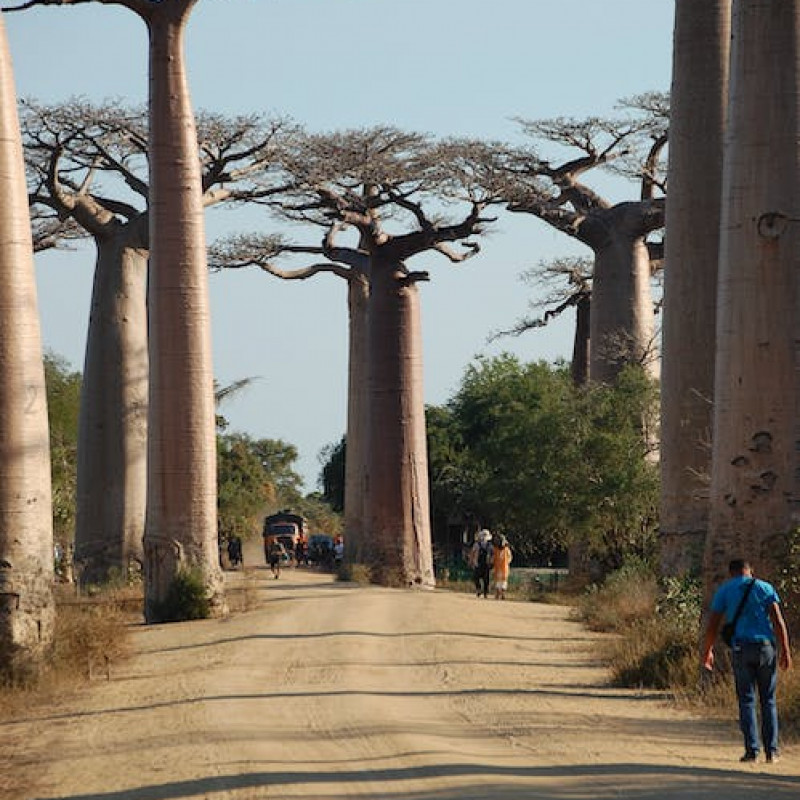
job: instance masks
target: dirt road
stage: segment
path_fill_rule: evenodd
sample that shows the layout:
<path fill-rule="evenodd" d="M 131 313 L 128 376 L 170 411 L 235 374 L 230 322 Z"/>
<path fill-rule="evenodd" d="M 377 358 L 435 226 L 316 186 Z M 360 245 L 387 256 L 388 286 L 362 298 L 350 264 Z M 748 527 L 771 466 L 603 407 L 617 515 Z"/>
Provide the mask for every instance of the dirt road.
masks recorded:
<path fill-rule="evenodd" d="M 608 688 L 603 667 L 593 659 L 593 635 L 569 620 L 567 609 L 537 604 L 502 602 L 439 591 L 409 592 L 334 583 L 331 577 L 297 569 L 275 580 L 261 567 L 255 570 L 257 601 L 253 609 L 222 620 L 135 628 L 136 657 L 86 692 L 0 730 L 0 740 L 25 740 L 24 763 L 18 766 L 28 788 L 10 800 L 156 800 L 281 798 L 423 800 L 585 800 L 590 798 L 780 800 L 800 797 L 800 748 L 789 748 L 779 765 L 739 765 L 740 743 L 735 726 L 699 720 L 669 708 L 658 695 Z"/>

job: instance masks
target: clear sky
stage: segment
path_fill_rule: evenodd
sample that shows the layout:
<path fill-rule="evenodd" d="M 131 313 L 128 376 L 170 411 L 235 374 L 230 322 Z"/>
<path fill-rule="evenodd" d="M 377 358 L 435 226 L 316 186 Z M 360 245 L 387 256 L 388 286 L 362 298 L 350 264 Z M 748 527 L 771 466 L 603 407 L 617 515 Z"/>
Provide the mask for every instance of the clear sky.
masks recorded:
<path fill-rule="evenodd" d="M 190 22 L 186 42 L 194 107 L 228 113 L 266 112 L 290 116 L 316 131 L 386 123 L 443 136 L 458 134 L 519 142 L 515 118 L 610 115 L 617 100 L 651 90 L 669 90 L 674 0 L 222 0 L 200 0 Z M 339 440 L 345 429 L 347 337 L 345 282 L 324 276 L 312 281 L 286 283 L 254 270 L 210 275 L 215 376 L 224 385 L 248 376 L 258 380 L 221 409 L 234 430 L 293 443 L 301 454 L 297 466 L 309 490 L 316 489 L 320 449 Z M 453 394 L 467 365 L 479 354 L 515 353 L 524 360 L 569 358 L 574 317 L 570 313 L 543 329 L 488 345 L 487 337 L 525 315 L 533 291 L 519 280 L 519 274 L 540 261 L 566 255 L 589 255 L 589 251 L 530 216 L 501 214 L 477 257 L 457 266 L 434 254 L 413 265 L 431 271 L 431 282 L 422 286 L 426 403 L 444 404 Z M 147 45 L 144 25 L 127 9 L 91 3 L 74 7 L 52 7 L 5 15 L 19 95 L 56 102 L 78 94 L 97 101 L 116 96 L 132 103 L 145 102 Z M 44 345 L 82 370 L 94 254 L 89 244 L 72 253 L 45 253 L 36 258 Z M 275 230 L 275 222 L 256 210 L 208 212 L 208 240 L 230 231 Z M 636 187 L 614 186 L 612 200 L 636 199 Z"/>

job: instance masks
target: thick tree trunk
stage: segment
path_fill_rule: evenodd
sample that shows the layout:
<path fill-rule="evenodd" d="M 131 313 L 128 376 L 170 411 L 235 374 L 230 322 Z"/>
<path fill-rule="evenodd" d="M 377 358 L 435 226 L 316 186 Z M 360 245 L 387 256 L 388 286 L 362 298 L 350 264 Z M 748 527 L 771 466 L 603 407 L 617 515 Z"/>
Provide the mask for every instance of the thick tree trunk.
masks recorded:
<path fill-rule="evenodd" d="M 676 0 L 671 98 L 669 161 L 669 196 L 667 204 L 662 344 L 661 415 L 661 528 L 660 532 L 661 570 L 666 576 L 700 572 L 708 522 L 714 370 L 717 279 L 723 148 L 730 42 L 730 0 Z"/>
<path fill-rule="evenodd" d="M 348 282 L 349 344 L 347 425 L 345 467 L 344 516 L 345 544 L 348 563 L 364 563 L 367 556 L 367 544 L 365 540 L 366 463 L 366 451 L 368 398 L 367 319 L 369 296 L 369 282 L 367 276 L 353 274 Z"/>
<path fill-rule="evenodd" d="M 52 642 L 54 619 L 52 501 L 47 407 L 27 192 L 11 60 L 3 22 L 0 18 L 0 242 L 0 671 L 15 677 L 39 666 Z"/>
<path fill-rule="evenodd" d="M 794 220 L 800 207 L 799 177 L 798 70 L 798 27 L 800 11 L 799 0 L 738 0 L 734 4 L 728 128 L 724 160 L 717 325 L 717 338 L 710 521 L 704 564 L 705 588 L 709 593 L 726 574 L 727 562 L 733 555 L 751 559 L 757 573 L 769 578 L 785 551 L 786 537 L 798 524 L 798 361 L 798 294 L 800 274 L 800 226 Z"/>
<path fill-rule="evenodd" d="M 194 1 L 168 0 L 152 12 L 149 22 L 150 46 L 150 267 L 148 297 L 149 305 L 150 379 L 147 524 L 144 543 L 146 588 L 145 615 L 150 622 L 158 620 L 158 609 L 178 572 L 186 568 L 201 572 L 213 613 L 224 613 L 225 608 L 217 542 L 215 420 L 207 271 L 200 167 L 197 156 L 196 132 L 186 77 L 183 37 L 186 20 Z"/>
<path fill-rule="evenodd" d="M 650 277 L 650 258 L 644 239 L 646 231 L 642 224 L 642 210 L 639 203 L 625 203 L 599 213 L 595 224 L 601 225 L 604 233 L 601 242 L 594 247 L 595 257 L 590 324 L 590 339 L 591 343 L 589 377 L 591 381 L 613 383 L 620 371 L 626 364 L 641 363 L 654 378 L 658 372 L 658 360 L 654 348 L 654 317 Z"/>
<path fill-rule="evenodd" d="M 434 586 L 433 572 L 422 370 L 422 354 L 419 291 L 415 282 L 407 283 L 398 264 L 374 262 L 372 266 L 368 321 L 369 339 L 369 388 L 368 481 L 369 562 L 373 565 L 380 581 L 406 585 Z"/>
<path fill-rule="evenodd" d="M 128 225 L 118 227 L 118 235 L 97 242 L 98 250 L 83 376 L 78 452 L 75 556 L 84 582 L 101 582 L 107 580 L 115 569 L 123 575 L 142 564 L 146 500 L 147 413 L 148 381 L 146 290 L 147 264 L 147 216 L 143 216 Z"/>
<path fill-rule="evenodd" d="M 571 376 L 575 386 L 582 386 L 587 383 L 589 374 L 590 352 L 591 296 L 587 294 L 579 299 L 576 305 L 576 317 L 572 359 L 571 364 Z"/>

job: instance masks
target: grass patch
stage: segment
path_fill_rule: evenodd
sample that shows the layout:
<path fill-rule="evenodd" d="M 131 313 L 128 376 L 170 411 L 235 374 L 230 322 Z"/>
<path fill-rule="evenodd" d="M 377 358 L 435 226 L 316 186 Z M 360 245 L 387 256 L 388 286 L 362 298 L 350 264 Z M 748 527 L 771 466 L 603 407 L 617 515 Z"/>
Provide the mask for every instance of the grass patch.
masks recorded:
<path fill-rule="evenodd" d="M 111 678 L 114 669 L 124 662 L 130 651 L 129 631 L 131 622 L 141 620 L 142 594 L 140 586 L 116 587 L 107 590 L 95 589 L 92 597 L 76 596 L 74 590 L 56 586 L 56 616 L 52 649 L 46 665 L 24 682 L 0 684 L 0 721 L 18 719 L 38 708 L 57 703 L 60 697 L 77 692 L 91 680 Z M 26 757 L 26 742 L 9 735 L 0 754 L 0 797 L 31 797 L 35 787 L 28 784 L 21 786 L 17 777 Z"/>
<path fill-rule="evenodd" d="M 705 672 L 700 665 L 700 652 L 702 595 L 699 580 L 669 578 L 659 582 L 645 564 L 633 564 L 611 574 L 603 584 L 589 587 L 576 605 L 576 614 L 590 629 L 618 634 L 605 641 L 603 654 L 609 666 L 613 683 L 618 686 L 668 691 L 681 706 L 706 715 L 729 719 L 737 716 L 737 703 L 730 670 L 725 668 L 726 656 L 722 644 L 717 647 L 717 669 L 712 673 Z M 793 670 L 780 673 L 778 687 L 778 709 L 782 738 L 797 741 L 800 737 L 800 674 Z"/>

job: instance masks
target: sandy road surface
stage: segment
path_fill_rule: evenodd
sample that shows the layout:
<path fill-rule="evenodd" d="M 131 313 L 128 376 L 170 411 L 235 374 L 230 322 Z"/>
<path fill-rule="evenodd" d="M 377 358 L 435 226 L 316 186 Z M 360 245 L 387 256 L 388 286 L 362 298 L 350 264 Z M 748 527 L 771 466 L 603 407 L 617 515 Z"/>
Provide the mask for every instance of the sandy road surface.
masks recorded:
<path fill-rule="evenodd" d="M 800 748 L 788 749 L 780 764 L 741 767 L 739 737 L 733 725 L 702 721 L 670 709 L 658 696 L 608 688 L 602 666 L 592 659 L 592 638 L 559 607 L 488 600 L 444 592 L 409 592 L 334 583 L 330 577 L 298 569 L 275 580 L 258 567 L 256 608 L 222 620 L 135 628 L 136 657 L 105 680 L 54 708 L 38 710 L 19 722 L 0 726 L 0 748 L 25 741 L 24 760 L 15 766 L 28 788 L 10 800 L 154 800 L 283 798 L 425 800 L 587 800 L 591 798 L 785 800 L 800 798 Z"/>

